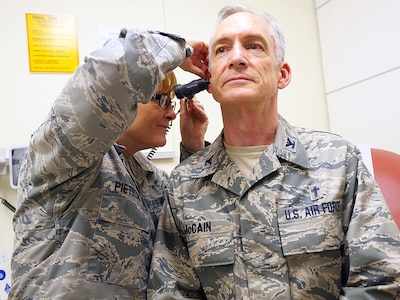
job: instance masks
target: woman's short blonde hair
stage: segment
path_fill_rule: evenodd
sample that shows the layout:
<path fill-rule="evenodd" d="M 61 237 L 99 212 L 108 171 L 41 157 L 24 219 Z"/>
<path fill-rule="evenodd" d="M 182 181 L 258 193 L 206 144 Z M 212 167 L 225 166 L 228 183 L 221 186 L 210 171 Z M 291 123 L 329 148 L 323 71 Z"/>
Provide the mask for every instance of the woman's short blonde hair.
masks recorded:
<path fill-rule="evenodd" d="M 175 75 L 173 71 L 166 73 L 166 76 L 160 83 L 156 90 L 156 93 L 159 94 L 169 94 L 171 99 L 173 99 L 175 96 L 174 88 L 177 84 L 177 80 Z"/>

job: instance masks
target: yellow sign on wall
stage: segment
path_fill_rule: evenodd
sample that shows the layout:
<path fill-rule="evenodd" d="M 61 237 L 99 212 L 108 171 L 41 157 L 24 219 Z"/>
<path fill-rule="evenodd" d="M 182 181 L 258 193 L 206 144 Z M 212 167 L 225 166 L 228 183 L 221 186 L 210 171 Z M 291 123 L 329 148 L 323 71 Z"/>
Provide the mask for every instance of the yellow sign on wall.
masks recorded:
<path fill-rule="evenodd" d="M 76 29 L 76 18 L 73 16 L 55 15 L 39 14 L 33 14 L 27 13 L 26 16 L 29 54 L 30 72 L 37 72 L 73 73 L 79 63 Z"/>

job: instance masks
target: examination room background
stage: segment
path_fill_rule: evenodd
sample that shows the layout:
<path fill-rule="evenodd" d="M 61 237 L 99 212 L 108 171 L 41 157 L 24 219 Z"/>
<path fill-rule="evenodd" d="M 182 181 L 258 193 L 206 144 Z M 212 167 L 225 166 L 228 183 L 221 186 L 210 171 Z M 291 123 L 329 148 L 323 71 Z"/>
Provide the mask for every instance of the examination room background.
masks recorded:
<path fill-rule="evenodd" d="M 356 143 L 400 153 L 400 140 L 397 132 L 400 128 L 400 42 L 398 38 L 400 34 L 400 0 L 249 0 L 240 2 L 271 13 L 281 22 L 286 36 L 287 50 L 286 58 L 292 69 L 292 81 L 286 89 L 280 91 L 278 99 L 280 112 L 291 124 L 338 133 Z M 194 1 L 188 0 L 152 0 L 148 1 L 130 0 L 99 1 L 89 0 L 81 1 L 21 0 L 8 1 L 0 0 L 1 8 L 0 105 L 0 172 L 0 196 L 16 207 L 16 190 L 10 187 L 8 159 L 10 149 L 27 145 L 31 134 L 40 124 L 47 114 L 52 103 L 66 82 L 71 73 L 30 73 L 26 20 L 26 13 L 76 16 L 79 63 L 83 62 L 84 56 L 102 44 L 101 33 L 104 28 L 140 27 L 177 33 L 185 37 L 201 38 L 207 41 L 218 10 L 229 1 L 217 0 Z M 0 205 L 0 269 L 7 275 L 0 279 L 0 300 L 4 298 L 4 284 L 10 284 L 9 263 L 13 245 L 12 211 Z M 169 133 L 166 146 L 158 150 L 159 158 L 153 160 L 157 165 L 169 172 L 179 162 L 179 116 Z M 196 96 L 204 103 L 210 122 L 206 137 L 208 141 L 213 141 L 223 128 L 218 105 L 205 90 Z M 177 69 L 178 82 L 182 84 L 196 78 Z"/>

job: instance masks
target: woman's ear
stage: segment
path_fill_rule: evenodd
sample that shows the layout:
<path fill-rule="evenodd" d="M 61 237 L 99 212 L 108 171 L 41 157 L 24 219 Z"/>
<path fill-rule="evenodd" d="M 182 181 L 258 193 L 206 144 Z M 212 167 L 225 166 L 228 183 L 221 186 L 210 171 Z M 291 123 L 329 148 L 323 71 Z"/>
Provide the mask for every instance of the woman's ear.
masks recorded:
<path fill-rule="evenodd" d="M 291 80 L 291 69 L 288 63 L 284 62 L 282 62 L 281 65 L 281 76 L 278 82 L 278 88 L 281 89 L 282 89 L 289 85 L 289 84 Z"/>

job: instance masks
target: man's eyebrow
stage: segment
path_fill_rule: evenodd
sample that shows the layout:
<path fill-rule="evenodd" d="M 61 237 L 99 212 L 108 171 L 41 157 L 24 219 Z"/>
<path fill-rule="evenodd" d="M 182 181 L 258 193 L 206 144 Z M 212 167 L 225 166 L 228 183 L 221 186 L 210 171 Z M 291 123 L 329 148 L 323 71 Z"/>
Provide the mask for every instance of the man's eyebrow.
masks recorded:
<path fill-rule="evenodd" d="M 226 36 L 222 36 L 222 37 L 216 39 L 212 41 L 212 45 L 218 44 L 225 43 L 230 40 L 231 40 L 230 38 Z"/>
<path fill-rule="evenodd" d="M 249 33 L 244 35 L 240 38 L 243 40 L 262 40 L 267 42 L 267 40 L 265 36 L 263 34 L 259 33 Z M 212 42 L 212 44 L 225 43 L 228 41 L 233 40 L 228 36 L 223 36 L 219 37 Z"/>

